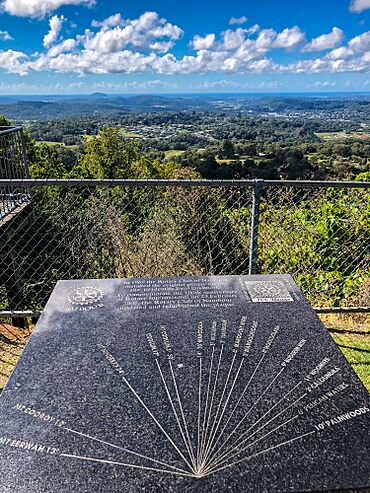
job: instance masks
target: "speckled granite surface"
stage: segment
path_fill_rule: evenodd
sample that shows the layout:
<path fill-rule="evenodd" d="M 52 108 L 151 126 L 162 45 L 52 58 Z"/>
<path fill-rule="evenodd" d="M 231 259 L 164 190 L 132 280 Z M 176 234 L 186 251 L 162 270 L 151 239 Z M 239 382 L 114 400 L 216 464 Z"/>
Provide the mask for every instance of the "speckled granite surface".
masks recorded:
<path fill-rule="evenodd" d="M 370 487 L 370 402 L 369 395 L 289 276 L 214 277 L 123 280 L 60 281 L 57 285 L 22 357 L 0 399 L 0 493 L 243 492 L 288 492 L 340 490 Z"/>

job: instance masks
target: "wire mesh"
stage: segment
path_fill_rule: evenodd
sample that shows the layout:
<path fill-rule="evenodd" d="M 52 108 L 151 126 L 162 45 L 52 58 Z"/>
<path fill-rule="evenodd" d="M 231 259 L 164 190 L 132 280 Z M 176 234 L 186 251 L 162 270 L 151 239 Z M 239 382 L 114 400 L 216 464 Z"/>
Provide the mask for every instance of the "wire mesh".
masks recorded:
<path fill-rule="evenodd" d="M 43 185 L 36 181 L 17 186 L 23 196 L 33 197 L 26 207 L 0 228 L 0 310 L 38 310 L 43 308 L 57 280 L 61 279 L 245 274 L 249 273 L 252 204 L 252 187 L 239 185 L 197 186 L 179 182 L 174 183 L 115 185 L 111 183 L 91 184 L 85 181 L 78 185 L 64 184 Z M 367 188 L 305 188 L 266 186 L 260 186 L 258 228 L 256 263 L 258 273 L 290 273 L 315 306 L 368 306 L 370 278 L 370 194 Z"/>
<path fill-rule="evenodd" d="M 48 186 L 32 189 L 32 202 L 28 207 L 0 229 L 1 280 L 2 294 L 1 310 L 39 309 L 43 307 L 56 281 L 60 279 L 127 277 L 150 277 L 192 275 L 248 274 L 248 261 L 250 209 L 250 190 L 236 187 L 228 188 L 157 186 L 159 187 L 111 186 L 79 187 Z M 24 187 L 25 194 L 30 192 Z"/>
<path fill-rule="evenodd" d="M 280 273 L 291 274 L 314 306 L 329 307 L 370 307 L 370 189 L 368 183 L 241 181 L 196 181 L 64 180 L 29 180 L 21 128 L 0 130 L 0 314 L 6 311 L 29 311 L 42 310 L 56 282 L 61 279 L 180 276 L 189 275 L 241 275 L 253 272 L 265 274 Z"/>
<path fill-rule="evenodd" d="M 261 194 L 259 237 L 258 268 L 260 273 L 288 273 L 292 275 L 311 302 L 316 306 L 370 306 L 370 194 L 368 188 L 322 188 L 318 187 L 304 188 L 280 188 L 268 187 Z"/>
<path fill-rule="evenodd" d="M 28 171 L 25 153 L 23 137 L 23 131 L 21 127 L 14 128 L 12 127 L 0 127 L 0 179 L 22 179 L 28 177 Z M 10 220 L 12 216 L 19 208 L 23 208 L 29 200 L 29 196 L 23 194 L 17 188 L 5 186 L 0 186 L 0 226 L 5 221 Z"/>

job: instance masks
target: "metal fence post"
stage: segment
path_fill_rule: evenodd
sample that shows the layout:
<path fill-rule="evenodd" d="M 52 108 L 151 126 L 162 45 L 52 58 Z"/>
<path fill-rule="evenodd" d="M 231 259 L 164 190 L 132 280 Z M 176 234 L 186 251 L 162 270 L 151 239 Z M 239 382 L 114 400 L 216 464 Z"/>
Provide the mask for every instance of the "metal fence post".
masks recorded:
<path fill-rule="evenodd" d="M 25 140 L 23 127 L 21 127 L 20 130 L 21 151 L 22 154 L 23 164 L 24 169 L 23 170 L 23 177 L 27 179 L 31 177 L 30 176 L 28 162 L 26 151 L 26 144 Z"/>
<path fill-rule="evenodd" d="M 252 199 L 253 197 L 252 208 L 251 222 L 250 233 L 250 244 L 249 267 L 249 275 L 256 274 L 257 272 L 258 250 L 258 237 L 259 227 L 260 205 L 260 191 L 263 186 L 264 180 L 259 180 L 257 179 L 253 181 L 252 190 Z"/>

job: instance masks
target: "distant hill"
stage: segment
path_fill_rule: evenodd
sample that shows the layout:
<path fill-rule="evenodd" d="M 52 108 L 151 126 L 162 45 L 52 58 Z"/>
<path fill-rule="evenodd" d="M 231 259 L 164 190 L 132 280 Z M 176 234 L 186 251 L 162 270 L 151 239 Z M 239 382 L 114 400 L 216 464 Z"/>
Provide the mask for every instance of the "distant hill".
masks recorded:
<path fill-rule="evenodd" d="M 235 95 L 229 94 L 219 95 L 138 95 L 134 96 L 120 95 L 111 95 L 99 92 L 89 95 L 63 96 L 0 96 L 0 114 L 14 121 L 21 122 L 25 120 L 49 120 L 55 118 L 81 116 L 95 114 L 123 114 L 139 112 L 176 112 L 181 111 L 243 113 L 305 112 L 356 110 L 363 112 L 370 113 L 370 95 L 364 95 L 273 95 Z"/>
<path fill-rule="evenodd" d="M 103 93 L 95 92 L 97 93 L 94 93 L 88 96 L 90 98 L 103 98 L 110 97 L 107 94 Z"/>

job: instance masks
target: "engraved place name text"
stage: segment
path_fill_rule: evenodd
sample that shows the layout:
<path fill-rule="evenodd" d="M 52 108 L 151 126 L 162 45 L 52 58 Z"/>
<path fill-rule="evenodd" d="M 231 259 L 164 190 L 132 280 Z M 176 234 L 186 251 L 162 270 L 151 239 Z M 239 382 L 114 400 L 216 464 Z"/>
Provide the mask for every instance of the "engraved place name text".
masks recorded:
<path fill-rule="evenodd" d="M 369 408 L 365 406 L 360 408 L 359 408 L 342 414 L 324 421 L 315 426 L 316 430 L 320 431 L 325 429 L 339 424 L 343 422 L 357 417 L 369 412 Z"/>
<path fill-rule="evenodd" d="M 0 446 L 4 446 L 23 450 L 36 453 L 41 453 L 53 455 L 59 455 L 59 449 L 30 441 L 16 439 L 0 436 Z"/>

